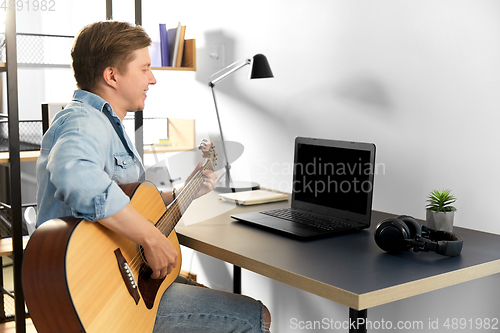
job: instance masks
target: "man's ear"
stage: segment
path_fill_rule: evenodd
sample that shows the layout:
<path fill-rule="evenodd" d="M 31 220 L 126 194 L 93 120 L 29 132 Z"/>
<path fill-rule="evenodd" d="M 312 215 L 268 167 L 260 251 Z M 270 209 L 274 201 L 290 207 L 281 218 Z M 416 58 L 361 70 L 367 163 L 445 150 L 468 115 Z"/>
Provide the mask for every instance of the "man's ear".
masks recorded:
<path fill-rule="evenodd" d="M 117 69 L 113 67 L 109 66 L 110 67 L 105 68 L 103 72 L 103 78 L 105 83 L 110 86 L 114 88 L 116 88 L 116 77 Z"/>

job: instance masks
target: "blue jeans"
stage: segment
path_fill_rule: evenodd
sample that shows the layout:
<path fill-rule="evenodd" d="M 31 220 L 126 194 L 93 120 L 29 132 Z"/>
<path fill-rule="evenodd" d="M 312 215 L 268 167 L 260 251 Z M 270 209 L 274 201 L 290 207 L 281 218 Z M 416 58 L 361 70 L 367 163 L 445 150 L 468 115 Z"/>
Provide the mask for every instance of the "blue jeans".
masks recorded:
<path fill-rule="evenodd" d="M 158 310 L 153 333 L 196 333 L 200 332 L 207 333 L 222 333 L 226 332 L 241 333 L 261 333 L 263 307 L 262 303 L 249 297 L 201 287 L 178 283 L 173 283 L 163 294 Z"/>

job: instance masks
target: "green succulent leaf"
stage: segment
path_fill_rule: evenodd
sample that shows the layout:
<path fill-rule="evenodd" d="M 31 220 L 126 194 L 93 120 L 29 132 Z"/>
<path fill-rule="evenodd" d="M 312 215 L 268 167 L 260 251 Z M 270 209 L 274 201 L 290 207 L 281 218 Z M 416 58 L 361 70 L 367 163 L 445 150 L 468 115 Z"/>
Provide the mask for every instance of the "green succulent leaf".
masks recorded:
<path fill-rule="evenodd" d="M 456 208 L 452 204 L 456 202 L 456 199 L 454 195 L 452 195 L 450 189 L 444 190 L 433 190 L 429 195 L 427 201 L 428 203 L 425 209 L 438 212 L 449 212 L 456 211 Z"/>

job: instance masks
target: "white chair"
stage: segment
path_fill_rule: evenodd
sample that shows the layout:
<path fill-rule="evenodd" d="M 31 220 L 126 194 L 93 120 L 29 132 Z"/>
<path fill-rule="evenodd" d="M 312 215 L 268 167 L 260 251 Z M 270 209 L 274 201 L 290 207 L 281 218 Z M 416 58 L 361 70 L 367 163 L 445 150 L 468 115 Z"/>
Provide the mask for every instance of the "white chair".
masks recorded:
<path fill-rule="evenodd" d="M 24 216 L 26 223 L 29 236 L 31 236 L 35 230 L 36 228 L 36 222 L 37 214 L 36 210 L 33 206 L 29 206 L 25 209 L 24 214 Z"/>

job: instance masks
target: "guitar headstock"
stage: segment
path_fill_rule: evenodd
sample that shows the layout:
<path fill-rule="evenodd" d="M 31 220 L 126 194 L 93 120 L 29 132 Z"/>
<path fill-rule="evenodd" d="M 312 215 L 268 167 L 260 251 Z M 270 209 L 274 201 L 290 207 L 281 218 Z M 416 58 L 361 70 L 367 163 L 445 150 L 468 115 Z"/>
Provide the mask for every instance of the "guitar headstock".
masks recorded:
<path fill-rule="evenodd" d="M 211 142 L 206 139 L 203 139 L 200 143 L 198 149 L 202 151 L 202 155 L 203 157 L 211 160 L 212 166 L 213 167 L 215 167 L 217 159 L 217 156 L 215 151 L 215 147 Z"/>

